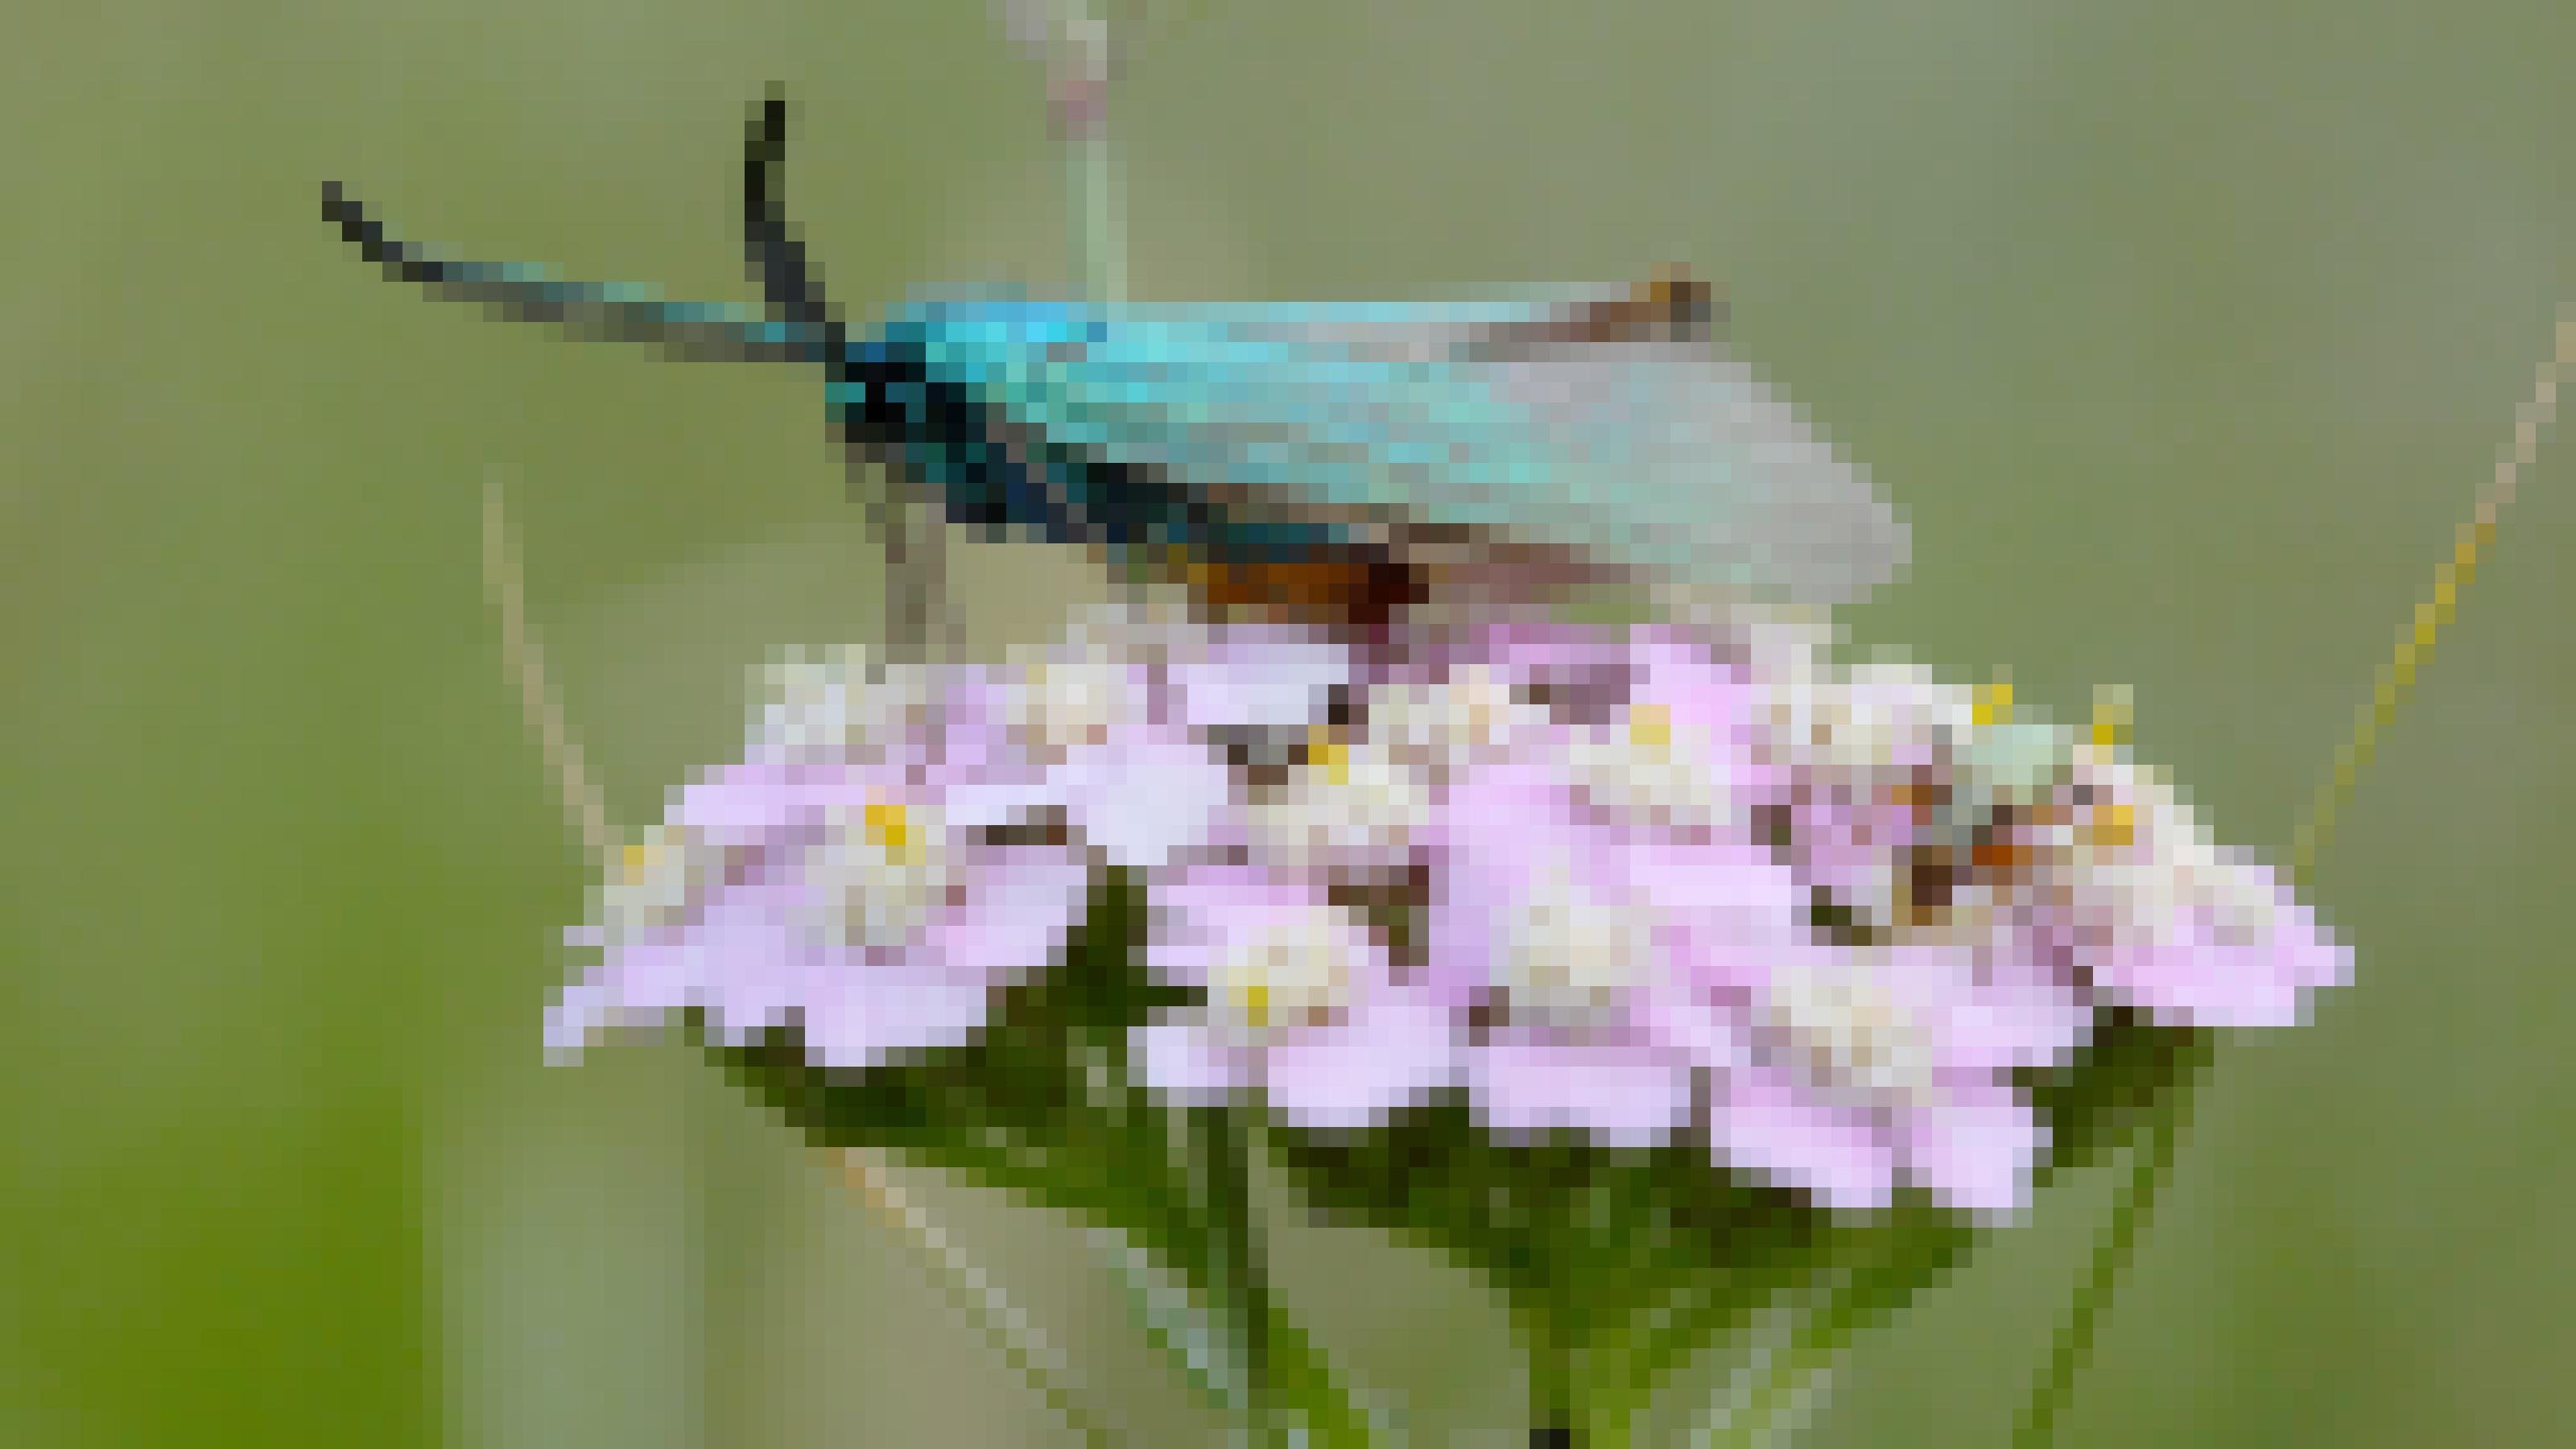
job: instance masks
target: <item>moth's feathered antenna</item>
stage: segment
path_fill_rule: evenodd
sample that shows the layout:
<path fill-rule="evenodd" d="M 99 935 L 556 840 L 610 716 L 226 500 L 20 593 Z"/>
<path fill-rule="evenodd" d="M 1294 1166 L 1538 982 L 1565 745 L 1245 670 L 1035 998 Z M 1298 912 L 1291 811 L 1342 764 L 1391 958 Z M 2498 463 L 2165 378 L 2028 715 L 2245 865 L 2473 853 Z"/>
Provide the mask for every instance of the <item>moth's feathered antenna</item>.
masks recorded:
<path fill-rule="evenodd" d="M 577 336 L 600 340 L 653 343 L 683 360 L 812 362 L 828 355 L 821 331 L 802 322 L 767 318 L 732 304 L 671 302 L 645 284 L 567 282 L 532 264 L 457 261 L 434 256 L 426 247 L 396 239 L 337 181 L 322 186 L 322 215 L 364 259 L 395 281 L 420 286 L 445 300 L 473 302 L 508 320 L 554 323 Z"/>

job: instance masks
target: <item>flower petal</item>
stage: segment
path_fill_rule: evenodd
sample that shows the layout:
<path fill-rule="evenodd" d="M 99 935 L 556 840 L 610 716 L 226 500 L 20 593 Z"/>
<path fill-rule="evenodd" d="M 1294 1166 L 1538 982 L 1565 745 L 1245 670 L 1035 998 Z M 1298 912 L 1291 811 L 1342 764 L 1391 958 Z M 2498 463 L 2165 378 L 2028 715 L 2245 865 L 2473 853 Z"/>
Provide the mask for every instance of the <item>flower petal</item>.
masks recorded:
<path fill-rule="evenodd" d="M 1205 845 L 1214 835 L 1234 792 L 1234 781 L 1212 752 L 1181 737 L 1159 733 L 1123 739 L 1073 759 L 1064 769 L 1060 790 L 1070 816 L 1086 842 L 1113 865 L 1156 870 Z"/>
<path fill-rule="evenodd" d="M 1885 1208 L 1892 1200 L 1896 1156 L 1861 1112 L 1804 1100 L 1793 1084 L 1774 1072 L 1756 1068 L 1716 1076 L 1709 1098 L 1713 1152 L 1725 1165 L 1783 1187 L 1806 1191 L 1830 1208 L 1849 1211 Z"/>
<path fill-rule="evenodd" d="M 1425 991 L 1380 985 L 1353 1006 L 1347 1021 L 1285 1033 L 1268 1049 L 1263 1070 L 1265 1096 L 1272 1110 L 1294 1125 L 1307 1128 L 1354 1130 L 1383 1125 L 1391 1111 L 1421 1103 L 1433 1090 L 1452 1084 L 1456 1076 L 1456 1023 L 1446 1010 Z"/>
<path fill-rule="evenodd" d="M 1071 927 L 1081 913 L 1090 877 L 1083 860 L 1069 852 L 1049 845 L 981 848 L 966 868 L 972 872 L 968 894 L 927 931 L 919 949 L 951 971 L 993 982 L 1034 973 L 1059 963 Z"/>
<path fill-rule="evenodd" d="M 1949 1208 L 2004 1219 L 2018 1212 L 2029 1201 L 2034 1170 L 2047 1142 L 2045 1125 L 2008 1084 L 1969 1077 L 1950 1082 L 1945 1101 L 1936 1108 L 1910 1112 L 1901 1125 L 1906 1176 Z"/>
<path fill-rule="evenodd" d="M 1648 1147 L 1666 1142 L 1689 1121 L 1693 1097 L 1689 1065 L 1685 1058 L 1641 1042 L 1588 1042 L 1557 1039 L 1535 1032 L 1507 1029 L 1469 1052 L 1467 1086 L 1479 1120 L 1508 1136 L 1526 1136 L 1554 1129 L 1577 1129 L 1613 1147 Z"/>
<path fill-rule="evenodd" d="M 1129 1060 L 1138 1082 L 1184 1106 L 1223 1106 L 1231 1095 L 1254 1084 L 1258 1068 L 1248 1053 L 1224 1044 L 1216 1030 L 1200 1019 L 1180 1017 L 1140 1025 L 1130 1032 Z"/>
<path fill-rule="evenodd" d="M 2095 983 L 2118 998 L 2143 1008 L 2158 1023 L 2220 1027 L 2286 1027 L 2305 1021 L 2309 993 L 2320 987 L 2348 984 L 2352 970 L 2351 951 L 2325 935 L 2310 909 L 2273 884 L 2266 874 L 2231 883 L 2237 892 L 2272 891 L 2272 920 L 2260 931 L 2239 931 L 2210 909 L 2178 902 L 2163 921 L 2144 923 L 2111 939 L 2094 968 Z"/>
<path fill-rule="evenodd" d="M 1298 729 L 1324 719 L 1331 690 L 1350 681 L 1355 670 L 1348 652 L 1319 634 L 1286 626 L 1243 624 L 1212 631 L 1173 649 L 1165 674 L 1171 697 L 1167 721 L 1197 735 L 1219 729 Z"/>

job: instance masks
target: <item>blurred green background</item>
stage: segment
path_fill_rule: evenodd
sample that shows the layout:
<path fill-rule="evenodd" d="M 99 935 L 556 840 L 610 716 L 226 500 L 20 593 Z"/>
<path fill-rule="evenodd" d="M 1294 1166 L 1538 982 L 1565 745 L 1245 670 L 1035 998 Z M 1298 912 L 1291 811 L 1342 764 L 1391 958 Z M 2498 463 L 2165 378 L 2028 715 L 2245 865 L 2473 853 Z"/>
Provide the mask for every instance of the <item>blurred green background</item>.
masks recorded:
<path fill-rule="evenodd" d="M 587 876 L 511 691 L 478 574 L 481 482 L 507 485 L 556 682 L 620 820 L 734 744 L 748 662 L 872 628 L 873 572 L 809 379 L 567 344 L 385 285 L 317 220 L 316 182 L 341 176 L 415 236 L 705 296 L 742 297 L 733 188 L 746 106 L 774 78 L 802 101 L 789 192 L 837 294 L 863 312 L 926 280 L 1061 282 L 1064 198 L 1037 77 L 979 3 L 150 3 L 11 7 L 0 59 L 0 746 L 0 1445 L 656 1446 L 1066 1442 L 1041 1405 L 821 1164 L 674 1047 L 636 1044 L 546 1069 L 537 1032 Z M 2186 6 L 1986 0 L 1940 6 L 1200 0 L 1146 8 L 1120 95 L 1138 292 L 1157 297 L 1429 296 L 1503 282 L 1637 277 L 1677 259 L 1728 287 L 1734 336 L 1911 512 L 1916 565 L 1849 629 L 2071 714 L 2103 680 L 2135 686 L 2139 750 L 2172 766 L 2225 838 L 2276 850 L 2492 461 L 2576 275 L 2576 10 L 2557 2 Z M 2576 1245 L 2568 840 L 2576 438 L 2546 447 L 2440 658 L 2347 813 L 2314 889 L 2360 967 L 2309 1028 L 2235 1046 L 2065 1429 L 2068 1445 L 2537 1443 L 2564 1433 Z M 2072 1182 L 1856 1354 L 1819 1423 L 1820 1444 L 1994 1444 L 2008 1426 L 2107 1199 L 2100 1175 Z M 1289 1293 L 1459 1443 L 1506 1442 L 1518 1400 L 1502 1331 L 1474 1289 L 1369 1241 L 1293 1231 Z M 1065 1226 L 908 1178 L 1149 1441 L 1212 1443 L 1217 1429 L 1128 1331 L 1118 1297 Z M 1024 551 L 965 560 L 959 594 L 978 643 L 1045 632 L 1086 576 Z"/>

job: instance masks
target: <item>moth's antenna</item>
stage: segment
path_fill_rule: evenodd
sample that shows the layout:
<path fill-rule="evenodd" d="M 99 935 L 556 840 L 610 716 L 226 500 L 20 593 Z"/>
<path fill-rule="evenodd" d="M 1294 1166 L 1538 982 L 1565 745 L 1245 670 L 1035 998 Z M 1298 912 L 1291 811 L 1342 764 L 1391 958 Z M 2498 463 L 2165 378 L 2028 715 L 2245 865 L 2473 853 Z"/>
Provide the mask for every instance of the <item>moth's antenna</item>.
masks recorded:
<path fill-rule="evenodd" d="M 805 248 L 784 215 L 777 184 L 785 152 L 788 104 L 782 88 L 773 84 L 754 118 L 747 139 L 744 169 L 744 236 L 747 262 L 760 288 L 772 324 L 822 341 L 827 364 L 837 376 L 850 358 L 847 328 L 825 296 Z M 943 588 L 944 540 L 936 522 L 914 518 L 892 469 L 875 489 L 862 488 L 863 459 L 855 448 L 846 455 L 853 490 L 867 494 L 870 525 L 885 556 L 884 625 L 890 650 L 900 659 L 917 660 L 926 656 L 932 643 L 931 609 Z"/>
<path fill-rule="evenodd" d="M 782 88 L 773 85 L 756 115 L 747 142 L 744 171 L 744 219 L 747 260 L 772 318 L 825 337 L 830 356 L 837 360 L 842 354 L 847 332 L 824 296 L 803 244 L 784 215 L 777 184 L 785 153 L 788 104 Z"/>
<path fill-rule="evenodd" d="M 322 207 L 324 219 L 339 228 L 344 239 L 358 250 L 363 259 L 383 269 L 395 279 L 433 285 L 444 279 L 447 269 L 414 254 L 412 249 L 389 238 L 384 229 L 337 180 L 322 183 Z"/>
<path fill-rule="evenodd" d="M 532 265 L 451 260 L 435 256 L 424 247 L 394 238 L 339 181 L 322 185 L 322 215 L 363 258 L 397 282 L 420 286 L 444 300 L 476 302 L 503 319 L 558 324 L 576 335 L 604 340 L 653 343 L 684 360 L 753 361 L 812 361 L 820 354 L 818 333 L 795 322 L 770 320 L 731 304 L 671 302 L 647 285 L 566 281 Z"/>

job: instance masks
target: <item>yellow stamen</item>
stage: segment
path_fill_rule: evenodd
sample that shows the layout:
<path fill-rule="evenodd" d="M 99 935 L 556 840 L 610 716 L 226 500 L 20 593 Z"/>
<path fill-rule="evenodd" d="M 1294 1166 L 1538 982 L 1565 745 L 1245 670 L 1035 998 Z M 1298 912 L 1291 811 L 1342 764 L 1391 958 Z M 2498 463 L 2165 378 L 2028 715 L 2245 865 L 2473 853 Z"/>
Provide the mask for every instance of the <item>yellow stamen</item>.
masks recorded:
<path fill-rule="evenodd" d="M 2089 731 L 2091 743 L 2099 750 L 2113 750 L 2125 743 L 2133 724 L 2133 706 L 2130 693 L 2126 686 L 2099 686 L 2095 692 L 2094 711 Z"/>
<path fill-rule="evenodd" d="M 1641 749 L 1661 753 L 1668 751 L 1671 745 L 1671 721 L 1669 708 L 1659 702 L 1640 702 L 1630 706 L 1628 713 L 1628 726 L 1632 743 Z"/>
<path fill-rule="evenodd" d="M 890 856 L 900 858 L 908 856 L 912 842 L 912 832 L 906 808 L 900 802 L 872 801 L 863 809 L 863 826 L 869 840 Z"/>
<path fill-rule="evenodd" d="M 1271 992 L 1267 983 L 1255 981 L 1242 984 L 1236 991 L 1238 1012 L 1245 1024 L 1257 1030 L 1269 1026 Z"/>
<path fill-rule="evenodd" d="M 2121 850 L 2129 848 L 2135 840 L 2134 807 L 2127 802 L 2114 800 L 2102 803 L 2093 810 L 2087 823 L 2086 843 L 2093 848 L 2103 850 Z"/>
<path fill-rule="evenodd" d="M 660 860 L 666 848 L 659 841 L 646 839 L 631 842 L 623 847 L 620 859 L 620 874 L 625 883 L 634 883 L 645 877 Z"/>
<path fill-rule="evenodd" d="M 1309 766 L 1322 772 L 1327 782 L 1337 787 L 1349 785 L 1349 750 L 1347 744 L 1336 737 L 1329 725 L 1316 725 L 1309 731 L 1306 755 Z"/>
<path fill-rule="evenodd" d="M 2002 724 L 2009 719 L 2013 705 L 2013 692 L 2009 681 L 2000 679 L 1978 689 L 1973 710 L 1974 725 L 1979 728 L 1988 728 Z"/>

